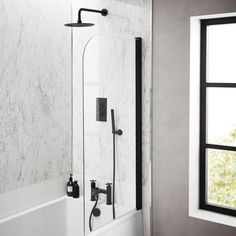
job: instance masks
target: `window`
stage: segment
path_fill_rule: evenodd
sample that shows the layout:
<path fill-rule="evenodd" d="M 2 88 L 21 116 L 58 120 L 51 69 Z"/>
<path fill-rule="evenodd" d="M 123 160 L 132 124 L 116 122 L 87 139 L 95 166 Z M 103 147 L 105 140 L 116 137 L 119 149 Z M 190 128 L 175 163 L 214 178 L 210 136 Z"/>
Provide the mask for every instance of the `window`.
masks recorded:
<path fill-rule="evenodd" d="M 201 63 L 200 78 L 201 76 L 200 89 L 200 181 L 200 187 L 199 192 L 200 196 L 200 208 L 233 216 L 236 216 L 236 17 L 227 17 L 229 18 L 206 19 L 201 21 L 201 53 L 200 57 Z"/>

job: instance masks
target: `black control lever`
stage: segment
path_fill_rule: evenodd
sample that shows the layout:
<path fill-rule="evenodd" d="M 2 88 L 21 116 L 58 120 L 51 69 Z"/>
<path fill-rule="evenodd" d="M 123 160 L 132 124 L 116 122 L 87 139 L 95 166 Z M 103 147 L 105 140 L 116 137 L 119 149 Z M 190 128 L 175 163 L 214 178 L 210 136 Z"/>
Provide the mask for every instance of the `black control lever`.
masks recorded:
<path fill-rule="evenodd" d="M 90 180 L 91 186 L 91 199 L 89 200 L 94 201 L 96 201 L 96 193 L 95 195 L 96 189 L 96 180 Z"/>

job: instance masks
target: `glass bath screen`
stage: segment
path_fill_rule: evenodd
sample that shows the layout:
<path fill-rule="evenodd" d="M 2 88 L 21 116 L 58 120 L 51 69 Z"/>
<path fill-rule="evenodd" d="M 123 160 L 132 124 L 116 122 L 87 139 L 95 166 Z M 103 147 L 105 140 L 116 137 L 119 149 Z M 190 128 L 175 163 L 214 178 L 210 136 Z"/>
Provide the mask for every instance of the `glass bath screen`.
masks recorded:
<path fill-rule="evenodd" d="M 135 99 L 135 38 L 122 38 L 112 37 L 96 36 L 89 40 L 84 52 L 83 65 L 84 113 L 84 181 L 85 203 L 85 228 L 86 234 L 99 228 L 117 218 L 135 209 L 136 205 L 135 175 L 136 165 L 136 138 Z M 113 191 L 115 203 L 113 207 Z M 112 113 L 114 118 L 112 123 Z"/>

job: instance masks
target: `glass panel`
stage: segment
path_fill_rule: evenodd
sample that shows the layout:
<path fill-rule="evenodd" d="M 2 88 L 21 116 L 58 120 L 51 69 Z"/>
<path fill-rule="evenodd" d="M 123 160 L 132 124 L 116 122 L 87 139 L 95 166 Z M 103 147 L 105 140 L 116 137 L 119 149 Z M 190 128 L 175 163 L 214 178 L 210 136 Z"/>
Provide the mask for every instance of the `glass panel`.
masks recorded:
<path fill-rule="evenodd" d="M 84 152 L 85 206 L 85 221 L 86 233 L 90 233 L 89 224 L 90 214 L 95 202 L 91 200 L 91 191 L 90 180 L 96 179 L 96 186 L 100 189 L 107 189 L 106 183 L 111 183 L 114 187 L 113 178 L 113 139 L 111 117 L 111 109 L 114 109 L 116 128 L 123 131 L 122 135 L 115 135 L 116 140 L 115 183 L 115 210 L 116 218 L 134 209 L 135 209 L 135 159 L 136 155 L 135 136 L 135 129 L 136 125 L 135 120 L 135 39 L 129 39 L 97 36 L 90 40 L 85 50 L 84 59 Z M 92 216 L 91 225 L 93 231 L 105 224 L 113 220 L 113 210 L 112 205 L 107 205 L 107 194 L 99 193 L 99 198 L 97 208 L 101 210 L 101 215 L 97 217 Z M 98 119 L 99 114 L 103 116 Z M 105 106 L 105 111 L 101 108 Z"/>
<path fill-rule="evenodd" d="M 207 150 L 208 164 L 208 203 L 222 206 L 232 208 L 236 208 L 236 152 L 231 151 L 217 150 L 209 149 Z"/>
<path fill-rule="evenodd" d="M 206 120 L 207 124 L 207 143 L 225 145 L 236 146 L 236 111 L 235 107 L 236 95 L 236 88 L 207 88 L 207 116 Z"/>
<path fill-rule="evenodd" d="M 236 68 L 235 64 L 236 46 L 235 41 L 236 43 L 236 24 L 224 24 L 220 25 L 211 25 L 207 27 L 207 82 L 232 82 L 236 83 Z"/>

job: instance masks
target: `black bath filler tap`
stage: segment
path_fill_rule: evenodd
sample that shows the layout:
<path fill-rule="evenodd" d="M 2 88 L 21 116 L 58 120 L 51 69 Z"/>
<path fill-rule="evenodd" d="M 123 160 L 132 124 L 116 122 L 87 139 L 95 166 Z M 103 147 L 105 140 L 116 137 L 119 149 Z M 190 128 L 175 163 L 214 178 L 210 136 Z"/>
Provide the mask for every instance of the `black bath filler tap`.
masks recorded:
<path fill-rule="evenodd" d="M 89 200 L 93 201 L 97 201 L 96 200 L 101 192 L 101 194 L 106 194 L 106 204 L 108 205 L 112 205 L 111 196 L 111 191 L 112 193 L 111 189 L 112 184 L 110 183 L 106 183 L 106 189 L 101 189 L 96 187 L 96 180 L 90 180 L 91 184 L 91 199 Z"/>

